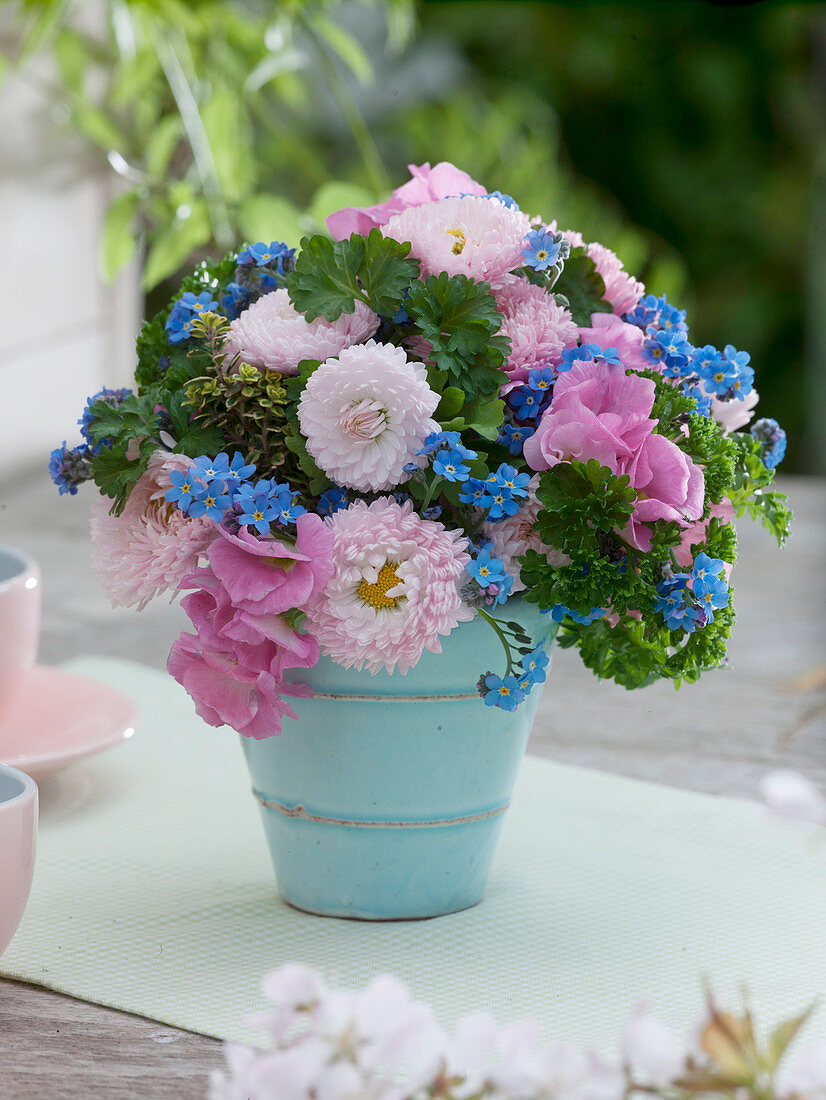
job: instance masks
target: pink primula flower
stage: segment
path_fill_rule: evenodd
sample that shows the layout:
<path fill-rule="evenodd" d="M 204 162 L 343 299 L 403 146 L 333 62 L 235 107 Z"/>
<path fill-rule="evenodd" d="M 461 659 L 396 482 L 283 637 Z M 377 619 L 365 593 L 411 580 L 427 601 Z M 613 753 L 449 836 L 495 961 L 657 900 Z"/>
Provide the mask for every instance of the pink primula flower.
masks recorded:
<path fill-rule="evenodd" d="M 193 699 L 197 713 L 208 724 L 215 726 L 227 724 L 243 735 L 260 739 L 280 733 L 282 716 L 296 717 L 282 695 L 305 696 L 313 694 L 308 685 L 301 683 L 285 683 L 282 678 L 285 667 L 297 667 L 285 660 L 283 651 L 272 642 L 258 646 L 248 646 L 226 639 L 220 648 L 211 646 L 197 635 L 183 633 L 173 645 L 167 664 L 168 671 L 185 689 Z"/>
<path fill-rule="evenodd" d="M 651 433 L 633 456 L 620 463 L 617 473 L 629 475 L 631 484 L 638 494 L 632 517 L 623 534 L 625 538 L 643 552 L 651 548 L 651 531 L 646 525 L 657 520 L 677 521 L 682 523 L 698 520 L 703 513 L 705 485 L 702 469 L 672 441 L 661 435 Z"/>
<path fill-rule="evenodd" d="M 651 548 L 651 534 L 646 524 L 661 518 L 686 523 L 700 519 L 704 505 L 704 478 L 701 468 L 672 441 L 653 432 L 657 422 L 650 418 L 655 392 L 654 382 L 605 363 L 582 362 L 560 376 L 556 384 L 552 406 L 543 417 L 534 435 L 523 444 L 527 464 L 537 470 L 547 469 L 562 461 L 595 459 L 618 475 L 627 474 L 638 496 L 633 515 L 622 535 L 642 551 Z"/>
<path fill-rule="evenodd" d="M 215 541 L 209 549 L 208 558 L 212 571 L 225 588 L 235 607 L 256 615 L 278 614 L 294 608 L 302 608 L 327 582 L 333 573 L 332 558 L 333 537 L 321 518 L 313 513 L 305 513 L 297 519 L 295 546 L 272 539 L 258 539 L 246 532 L 235 536 L 223 528 L 218 528 L 223 538 Z"/>
<path fill-rule="evenodd" d="M 384 203 L 365 208 L 345 208 L 329 216 L 325 222 L 331 234 L 336 240 L 348 237 L 353 233 L 367 235 L 372 228 L 383 226 L 393 216 L 410 207 L 423 205 L 444 198 L 463 194 L 486 195 L 486 188 L 472 179 L 469 175 L 448 162 L 441 162 L 432 168 L 428 162 L 421 166 L 409 165 L 411 180 L 393 191 L 391 198 Z"/>
<path fill-rule="evenodd" d="M 651 380 L 630 375 L 606 363 L 581 362 L 560 376 L 556 384 L 551 408 L 543 417 L 534 435 L 525 442 L 523 452 L 528 465 L 535 470 L 547 469 L 561 461 L 597 459 L 615 473 L 620 472 L 620 464 L 634 455 L 657 423 L 649 417 L 656 388 Z"/>
<path fill-rule="evenodd" d="M 287 682 L 288 670 L 313 667 L 319 659 L 319 644 L 314 636 L 297 632 L 284 613 L 301 608 L 326 585 L 333 572 L 332 558 L 333 536 L 320 517 L 306 512 L 297 519 L 295 546 L 272 539 L 256 539 L 247 532 L 235 536 L 223 528 L 207 554 L 211 568 L 195 570 L 183 579 L 183 587 L 196 589 L 181 600 L 197 633 L 184 633 L 172 646 L 167 668 L 193 698 L 197 712 L 209 725 L 229 724 L 241 734 L 259 739 L 280 733 L 282 716 L 296 717 L 283 696 L 308 696 L 312 689 L 302 682 Z"/>

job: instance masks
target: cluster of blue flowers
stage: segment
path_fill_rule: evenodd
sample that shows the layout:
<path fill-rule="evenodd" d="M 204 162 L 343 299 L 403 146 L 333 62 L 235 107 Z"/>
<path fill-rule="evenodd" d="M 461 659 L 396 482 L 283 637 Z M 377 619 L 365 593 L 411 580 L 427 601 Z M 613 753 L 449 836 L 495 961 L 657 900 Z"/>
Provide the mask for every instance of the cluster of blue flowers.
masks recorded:
<path fill-rule="evenodd" d="M 478 586 L 485 604 L 492 606 L 504 604 L 513 591 L 514 579 L 507 573 L 502 560 L 490 554 L 490 542 L 485 542 L 465 568 Z"/>
<path fill-rule="evenodd" d="M 498 201 L 507 208 L 512 209 L 518 212 L 521 209 L 515 199 L 511 196 L 498 190 L 487 193 L 484 197 Z"/>
<path fill-rule="evenodd" d="M 686 311 L 679 309 L 667 301 L 667 296 L 663 295 L 659 298 L 653 295 L 646 295 L 637 305 L 634 310 L 624 315 L 623 319 L 627 322 L 646 330 L 650 327 L 667 331 L 677 331 L 687 334 Z"/>
<path fill-rule="evenodd" d="M 711 415 L 713 398 L 727 401 L 744 399 L 753 389 L 754 373 L 748 353 L 736 350 L 732 345 L 726 345 L 722 352 L 710 345 L 695 347 L 689 342 L 685 311 L 678 309 L 668 302 L 664 294 L 660 299 L 648 294 L 631 312 L 625 314 L 623 319 L 643 329 L 647 336 L 642 347 L 645 358 L 660 369 L 665 376 L 679 380 L 684 392 L 697 400 L 697 412 L 707 416 Z"/>
<path fill-rule="evenodd" d="M 570 245 L 560 232 L 554 232 L 546 228 L 529 231 L 525 238 L 525 245 L 522 250 L 525 266 L 537 271 L 546 271 L 558 264 L 563 264 L 570 254 Z"/>
<path fill-rule="evenodd" d="M 724 573 L 725 563 L 719 559 L 713 559 L 701 552 L 695 559 L 690 573 L 677 573 L 663 579 L 657 586 L 658 600 L 654 611 L 662 612 L 666 625 L 672 630 L 682 629 L 688 634 L 714 620 L 715 611 L 728 606 L 730 595 Z"/>
<path fill-rule="evenodd" d="M 767 468 L 774 469 L 782 460 L 786 454 L 787 440 L 786 433 L 779 425 L 777 421 L 771 418 L 761 418 L 754 423 L 751 429 L 751 436 L 762 444 L 762 461 Z"/>
<path fill-rule="evenodd" d="M 521 663 L 522 672 L 518 675 L 511 674 L 501 677 L 489 672 L 480 679 L 479 690 L 487 706 L 495 706 L 507 711 L 514 711 L 530 692 L 534 685 L 545 681 L 549 659 L 542 643 L 523 657 Z"/>
<path fill-rule="evenodd" d="M 78 422 L 84 442 L 72 448 L 65 442 L 51 452 L 48 467 L 50 475 L 60 494 L 76 495 L 79 485 L 92 478 L 91 457 L 107 446 L 107 440 L 101 440 L 95 445 L 91 437 L 90 426 L 93 419 L 91 412 L 92 407 L 96 402 L 103 401 L 114 407 L 118 406 L 133 392 L 128 388 L 119 389 L 104 388 L 88 398 L 82 414 Z"/>
<path fill-rule="evenodd" d="M 519 426 L 505 421 L 500 429 L 497 442 L 507 448 L 512 455 L 517 456 L 522 454 L 525 441 L 534 434 L 534 429 L 527 425 Z"/>
<path fill-rule="evenodd" d="M 471 477 L 467 478 L 459 495 L 459 501 L 488 510 L 487 520 L 496 522 L 516 514 L 528 493 L 527 486 L 530 480 L 529 473 L 520 473 L 511 465 L 504 463 L 484 480 Z"/>
<path fill-rule="evenodd" d="M 254 528 L 259 535 L 269 534 L 272 524 L 283 526 L 293 523 L 306 510 L 295 502 L 297 493 L 286 484 L 281 484 L 272 479 L 249 480 L 256 469 L 254 464 L 246 464 L 242 455 L 236 452 L 232 458 L 222 453 L 213 458 L 206 456 L 197 457 L 186 471 L 171 471 L 170 476 L 171 487 L 165 494 L 165 498 L 193 518 L 206 517 L 218 523 L 231 513 L 240 527 Z"/>
<path fill-rule="evenodd" d="M 580 346 L 563 350 L 561 363 L 556 367 L 557 373 L 563 373 L 568 371 L 578 362 L 605 362 L 612 365 L 622 366 L 617 348 L 611 347 L 603 349 L 598 344 L 587 343 Z"/>
<path fill-rule="evenodd" d="M 227 292 L 222 299 L 222 305 L 229 320 L 234 319 L 259 297 L 283 285 L 284 278 L 294 267 L 295 251 L 282 242 L 257 242 L 244 248 L 237 256 L 235 279 L 227 285 Z"/>
<path fill-rule="evenodd" d="M 92 474 L 90 457 L 92 453 L 91 448 L 85 443 L 70 449 L 65 442 L 51 452 L 48 467 L 50 476 L 61 494 L 67 493 L 71 495 L 76 495 L 79 485 L 91 478 Z"/>
<path fill-rule="evenodd" d="M 294 266 L 295 251 L 282 242 L 258 242 L 244 248 L 236 257 L 235 279 L 228 284 L 219 304 L 209 289 L 196 294 L 188 290 L 174 303 L 165 323 L 167 338 L 171 344 L 179 344 L 190 338 L 193 321 L 205 312 L 220 312 L 230 320 L 235 319 L 259 297 L 283 285 L 284 278 Z"/>
<path fill-rule="evenodd" d="M 190 291 L 184 293 L 174 304 L 165 323 L 165 328 L 169 342 L 173 344 L 178 344 L 190 338 L 193 321 L 205 312 L 217 312 L 220 308 L 218 301 L 214 299 L 210 291 L 206 290 L 197 295 Z"/>
<path fill-rule="evenodd" d="M 345 490 L 334 486 L 333 488 L 323 491 L 320 496 L 317 511 L 320 516 L 324 517 L 332 515 L 348 506 L 349 501 Z"/>
<path fill-rule="evenodd" d="M 604 616 L 607 609 L 603 608 L 592 608 L 589 613 L 585 614 L 578 613 L 564 605 L 557 604 L 549 611 L 554 622 L 562 623 L 565 617 L 569 617 L 575 622 L 582 625 L 588 625 Z"/>
<path fill-rule="evenodd" d="M 510 390 L 506 397 L 507 403 L 516 421 L 538 421 L 550 403 L 552 396 L 556 373 L 552 367 L 548 366 L 530 371 L 526 382 Z M 518 450 L 511 453 L 518 453 L 521 449 L 521 443 Z"/>

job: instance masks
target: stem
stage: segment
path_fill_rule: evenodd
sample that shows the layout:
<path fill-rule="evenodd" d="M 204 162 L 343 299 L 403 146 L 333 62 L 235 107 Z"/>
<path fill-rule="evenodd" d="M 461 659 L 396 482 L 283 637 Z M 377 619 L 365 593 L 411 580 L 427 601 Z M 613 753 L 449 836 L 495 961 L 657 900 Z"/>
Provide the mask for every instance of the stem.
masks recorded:
<path fill-rule="evenodd" d="M 207 204 L 209 216 L 216 242 L 220 247 L 229 248 L 233 243 L 234 236 L 212 148 L 200 112 L 196 96 L 185 72 L 179 56 L 174 46 L 168 39 L 169 30 L 156 25 L 150 28 L 152 42 L 176 104 L 191 148 Z"/>
<path fill-rule="evenodd" d="M 506 637 L 497 620 L 482 608 L 478 608 L 479 615 L 483 617 L 495 631 L 506 653 L 507 663 L 506 675 L 512 674 L 514 670 L 514 666 L 512 658 L 510 645 Z"/>
<path fill-rule="evenodd" d="M 436 488 L 444 480 L 440 475 L 436 475 L 432 481 L 422 504 L 421 509 L 423 511 L 427 508 L 434 496 Z"/>
<path fill-rule="evenodd" d="M 316 52 L 320 57 L 328 85 L 349 127 L 360 153 L 374 190 L 380 194 L 388 193 L 391 189 L 391 184 L 379 152 L 368 127 L 350 91 L 336 66 L 336 59 L 305 18 L 301 18 L 301 23 Z"/>

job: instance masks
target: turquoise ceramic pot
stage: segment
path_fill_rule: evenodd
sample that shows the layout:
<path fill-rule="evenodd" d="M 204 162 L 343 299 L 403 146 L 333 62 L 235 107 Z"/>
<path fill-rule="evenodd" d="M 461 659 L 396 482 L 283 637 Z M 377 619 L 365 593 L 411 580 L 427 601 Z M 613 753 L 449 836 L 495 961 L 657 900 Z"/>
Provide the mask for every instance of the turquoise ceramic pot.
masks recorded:
<path fill-rule="evenodd" d="M 541 693 L 538 686 L 514 714 L 484 705 L 475 688 L 481 672 L 501 669 L 504 654 L 491 626 L 478 617 L 456 628 L 444 641 L 441 655 L 426 653 L 406 675 L 349 671 L 325 658 L 304 677 L 314 686 L 314 698 L 292 700 L 299 722 L 285 719 L 281 735 L 258 741 L 242 738 L 255 796 L 258 800 L 282 898 L 295 907 L 322 915 L 377 920 L 424 918 L 461 910 L 481 901 L 499 835 Z M 516 597 L 508 602 L 499 618 L 519 621 L 535 642 L 551 638 L 557 626 L 533 606 Z"/>

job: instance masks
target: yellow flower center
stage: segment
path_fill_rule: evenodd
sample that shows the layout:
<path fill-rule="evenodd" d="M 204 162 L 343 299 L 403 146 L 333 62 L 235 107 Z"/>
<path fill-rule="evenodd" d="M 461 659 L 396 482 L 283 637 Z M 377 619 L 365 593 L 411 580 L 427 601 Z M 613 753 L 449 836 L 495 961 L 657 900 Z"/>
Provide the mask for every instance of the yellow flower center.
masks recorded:
<path fill-rule="evenodd" d="M 452 253 L 458 255 L 462 253 L 467 242 L 466 236 L 462 230 L 457 228 L 457 229 L 446 230 L 447 234 L 455 238 L 455 241 L 451 249 Z"/>
<path fill-rule="evenodd" d="M 396 572 L 399 563 L 388 561 L 380 570 L 375 583 L 371 583 L 363 578 L 356 592 L 362 601 L 377 609 L 395 608 L 403 597 L 399 596 L 392 597 L 387 595 L 388 591 L 401 582 Z"/>

